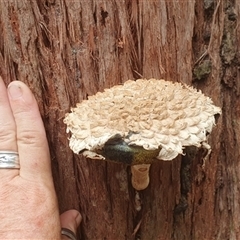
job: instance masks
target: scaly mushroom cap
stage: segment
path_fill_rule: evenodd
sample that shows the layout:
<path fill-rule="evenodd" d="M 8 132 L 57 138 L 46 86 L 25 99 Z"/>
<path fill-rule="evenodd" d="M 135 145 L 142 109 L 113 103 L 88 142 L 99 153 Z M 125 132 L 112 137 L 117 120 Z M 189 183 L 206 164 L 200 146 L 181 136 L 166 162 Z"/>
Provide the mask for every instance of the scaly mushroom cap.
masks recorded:
<path fill-rule="evenodd" d="M 207 133 L 211 132 L 215 122 L 214 116 L 221 113 L 221 109 L 213 105 L 212 100 L 193 88 L 179 83 L 175 83 L 163 80 L 149 79 L 139 79 L 135 81 L 129 80 L 122 85 L 118 85 L 92 96 L 78 104 L 76 108 L 72 108 L 70 113 L 66 114 L 64 121 L 67 126 L 67 132 L 71 131 L 70 148 L 76 153 L 88 150 L 88 152 L 97 152 L 97 149 L 101 149 L 108 140 L 116 135 L 121 136 L 128 145 L 136 145 L 148 150 L 160 149 L 159 154 L 157 158 L 164 160 L 171 160 L 181 153 L 182 155 L 184 146 L 195 146 L 199 147 L 201 143 L 206 141 Z M 100 158 L 105 157 L 94 155 Z"/>

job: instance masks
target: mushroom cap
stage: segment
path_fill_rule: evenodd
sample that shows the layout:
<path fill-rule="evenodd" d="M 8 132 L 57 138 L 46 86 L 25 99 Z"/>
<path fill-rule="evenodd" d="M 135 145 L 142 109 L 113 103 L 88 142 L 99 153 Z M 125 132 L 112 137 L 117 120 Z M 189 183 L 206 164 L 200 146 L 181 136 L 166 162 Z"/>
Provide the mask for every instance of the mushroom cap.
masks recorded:
<path fill-rule="evenodd" d="M 182 154 L 184 146 L 195 146 L 200 147 L 202 142 L 207 142 L 207 133 L 211 133 L 212 129 L 215 124 L 215 115 L 221 114 L 221 109 L 213 104 L 211 99 L 192 87 L 179 83 L 174 83 L 169 81 L 152 79 L 139 79 L 135 81 L 131 80 L 126 81 L 123 85 L 118 85 L 100 92 L 77 104 L 76 108 L 71 108 L 71 113 L 67 113 L 64 122 L 67 126 L 67 132 L 71 132 L 69 145 L 73 152 L 77 154 L 84 151 L 97 153 L 98 149 L 102 149 L 105 143 L 116 135 L 121 136 L 124 141 L 130 146 L 140 146 L 147 150 L 152 150 L 159 149 L 158 159 L 165 160 L 173 160 L 178 154 Z M 105 158 L 99 155 L 99 158 Z"/>

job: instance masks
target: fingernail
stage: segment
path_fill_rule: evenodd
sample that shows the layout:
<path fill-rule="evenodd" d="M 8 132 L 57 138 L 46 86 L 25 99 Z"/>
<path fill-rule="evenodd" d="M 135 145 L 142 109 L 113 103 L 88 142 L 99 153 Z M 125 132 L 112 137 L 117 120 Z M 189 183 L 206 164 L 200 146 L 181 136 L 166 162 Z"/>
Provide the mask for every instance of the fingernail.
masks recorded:
<path fill-rule="evenodd" d="M 23 93 L 21 87 L 16 84 L 11 84 L 10 86 L 9 84 L 8 90 L 11 98 L 14 100 L 22 97 Z"/>
<path fill-rule="evenodd" d="M 81 214 L 78 212 L 75 217 L 75 220 L 77 224 L 77 226 L 79 226 L 81 222 L 82 218 Z"/>

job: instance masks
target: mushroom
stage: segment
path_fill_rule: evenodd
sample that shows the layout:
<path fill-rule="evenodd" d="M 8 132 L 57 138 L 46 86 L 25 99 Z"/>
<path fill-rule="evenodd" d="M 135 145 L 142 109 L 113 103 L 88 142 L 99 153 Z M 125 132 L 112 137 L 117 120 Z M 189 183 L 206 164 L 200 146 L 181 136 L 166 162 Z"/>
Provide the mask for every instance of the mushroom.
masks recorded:
<path fill-rule="evenodd" d="M 221 114 L 221 109 L 213 104 L 211 99 L 192 87 L 179 83 L 174 83 L 169 81 L 152 79 L 139 79 L 135 81 L 131 80 L 126 81 L 123 85 L 118 85 L 100 92 L 77 104 L 76 108 L 72 108 L 70 113 L 67 113 L 64 122 L 67 126 L 67 132 L 71 132 L 69 145 L 73 152 L 77 154 L 81 153 L 88 158 L 106 160 L 124 163 L 131 165 L 132 179 L 132 185 L 137 190 L 143 190 L 149 185 L 149 174 L 150 164 L 154 161 L 159 160 L 172 160 L 179 154 L 183 154 L 184 147 L 191 146 L 209 146 L 207 143 L 207 135 L 211 133 L 212 129 L 215 124 L 215 116 Z"/>

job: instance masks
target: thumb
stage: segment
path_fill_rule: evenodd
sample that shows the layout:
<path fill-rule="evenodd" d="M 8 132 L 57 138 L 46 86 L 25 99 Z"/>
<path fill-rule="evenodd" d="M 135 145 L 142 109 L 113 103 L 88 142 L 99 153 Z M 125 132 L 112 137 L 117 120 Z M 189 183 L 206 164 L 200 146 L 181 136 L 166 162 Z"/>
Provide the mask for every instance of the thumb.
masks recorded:
<path fill-rule="evenodd" d="M 61 214 L 60 219 L 61 226 L 62 230 L 62 239 L 68 239 L 75 240 L 77 239 L 76 236 L 77 229 L 80 224 L 82 220 L 82 217 L 80 213 L 76 210 L 72 210 L 69 210 Z"/>

